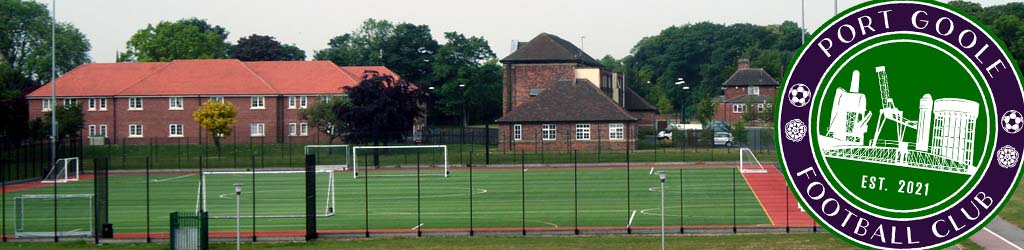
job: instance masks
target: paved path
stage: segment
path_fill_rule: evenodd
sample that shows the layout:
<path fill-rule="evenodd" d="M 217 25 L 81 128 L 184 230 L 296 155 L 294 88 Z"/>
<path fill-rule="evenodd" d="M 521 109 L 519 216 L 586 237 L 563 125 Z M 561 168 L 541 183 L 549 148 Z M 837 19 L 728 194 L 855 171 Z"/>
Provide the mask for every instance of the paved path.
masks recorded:
<path fill-rule="evenodd" d="M 980 245 L 985 249 L 996 249 L 1019 250 L 1024 250 L 1024 230 L 1006 221 L 1000 217 L 996 217 L 984 228 L 971 237 L 970 240 Z"/>

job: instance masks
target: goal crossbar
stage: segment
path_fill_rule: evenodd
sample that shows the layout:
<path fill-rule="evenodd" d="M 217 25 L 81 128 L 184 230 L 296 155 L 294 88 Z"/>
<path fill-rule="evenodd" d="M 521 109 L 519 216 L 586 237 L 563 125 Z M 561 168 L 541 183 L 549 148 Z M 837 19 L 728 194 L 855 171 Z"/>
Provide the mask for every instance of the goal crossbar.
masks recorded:
<path fill-rule="evenodd" d="M 24 195 L 19 195 L 14 197 L 16 213 L 15 228 L 15 238 L 22 238 L 47 237 L 52 237 L 56 234 L 59 237 L 84 237 L 93 236 L 95 226 L 93 218 L 94 216 L 94 211 L 93 207 L 94 203 L 94 194 L 28 194 Z M 90 225 L 86 228 L 77 228 L 73 230 L 59 231 L 56 232 L 52 231 L 34 232 L 26 231 L 26 209 L 33 211 L 39 208 L 25 208 L 26 200 L 59 200 L 61 199 L 82 199 L 86 200 L 83 204 L 87 206 L 87 215 L 84 220 Z M 46 214 L 51 216 L 53 214 Z"/>
<path fill-rule="evenodd" d="M 203 211 L 208 212 L 207 200 L 206 175 L 241 175 L 264 174 L 305 174 L 307 171 L 297 170 L 280 170 L 278 171 L 208 171 L 202 172 L 202 174 L 197 192 L 196 212 Z M 318 213 L 316 217 L 331 217 L 335 215 L 336 200 L 335 177 L 335 170 L 325 169 L 317 169 L 315 173 L 328 173 L 328 184 L 326 198 L 323 213 Z M 214 219 L 225 219 L 244 218 L 248 219 L 255 218 L 259 219 L 280 218 L 305 218 L 306 214 L 282 215 L 241 215 L 237 216 L 229 215 L 211 215 L 207 218 Z"/>
<path fill-rule="evenodd" d="M 341 161 L 342 164 L 331 164 L 336 162 L 331 160 L 329 164 L 328 161 L 322 161 L 320 160 L 326 157 L 317 155 L 317 163 L 316 165 L 318 169 L 323 168 L 330 169 L 347 170 L 350 157 L 349 145 L 328 145 L 308 145 L 304 146 L 304 155 L 308 155 L 318 153 L 312 149 L 335 148 L 339 148 L 344 157 Z"/>
<path fill-rule="evenodd" d="M 41 182 L 44 183 L 65 183 L 79 180 L 80 168 L 80 159 L 77 157 L 71 157 L 67 158 L 62 158 L 58 159 L 54 162 L 53 166 Z"/>
<path fill-rule="evenodd" d="M 740 158 L 738 167 L 741 173 L 767 173 L 767 171 L 764 167 L 749 148 L 739 148 Z"/>
<path fill-rule="evenodd" d="M 411 149 L 434 148 L 440 148 L 443 152 L 443 163 L 444 173 L 435 175 L 439 176 L 448 177 L 449 173 L 448 150 L 446 145 L 400 145 L 398 146 L 356 146 L 352 148 L 352 170 L 353 178 L 358 178 L 358 167 L 357 163 L 358 161 L 357 152 L 361 149 Z M 410 175 L 394 174 L 383 174 L 374 176 L 408 176 Z M 434 175 L 432 174 L 420 174 L 423 175 Z"/>

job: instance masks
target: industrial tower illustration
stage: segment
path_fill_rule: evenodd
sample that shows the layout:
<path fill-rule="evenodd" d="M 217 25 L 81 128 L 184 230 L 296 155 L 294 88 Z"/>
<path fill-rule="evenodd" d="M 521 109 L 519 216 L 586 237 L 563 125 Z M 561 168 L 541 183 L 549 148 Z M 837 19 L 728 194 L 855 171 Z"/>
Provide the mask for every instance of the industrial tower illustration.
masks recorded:
<path fill-rule="evenodd" d="M 818 134 L 818 143 L 825 157 L 919 169 L 969 175 L 973 175 L 977 170 L 973 161 L 976 122 L 979 112 L 979 104 L 973 101 L 955 98 L 945 98 L 935 99 L 929 94 L 924 94 L 919 101 L 919 112 L 916 121 L 906 118 L 890 95 L 888 77 L 884 65 L 875 68 L 878 77 L 881 107 L 876 114 L 872 139 L 866 140 L 865 135 L 868 131 L 873 112 L 867 111 L 867 98 L 863 93 L 859 93 L 860 81 L 860 72 L 855 70 L 852 74 L 851 86 L 848 91 L 841 87 L 837 89 L 832 104 L 831 116 L 828 121 L 828 128 L 825 134 Z M 892 126 L 896 133 L 896 138 L 880 138 L 881 132 L 887 126 Z M 916 130 L 916 140 L 912 142 L 904 141 L 907 129 Z"/>

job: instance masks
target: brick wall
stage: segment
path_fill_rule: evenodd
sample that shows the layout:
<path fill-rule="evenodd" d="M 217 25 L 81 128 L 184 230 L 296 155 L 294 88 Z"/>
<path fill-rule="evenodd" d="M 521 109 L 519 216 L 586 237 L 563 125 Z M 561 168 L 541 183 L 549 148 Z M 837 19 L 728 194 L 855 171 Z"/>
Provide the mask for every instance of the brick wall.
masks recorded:
<path fill-rule="evenodd" d="M 542 135 L 542 124 L 521 124 L 522 128 L 522 138 L 519 140 L 515 140 L 512 131 L 513 124 L 503 124 L 499 125 L 499 150 L 523 150 L 532 151 L 536 150 L 555 151 L 577 150 L 582 151 L 611 150 L 624 150 L 634 145 L 635 141 L 636 124 L 630 123 L 623 123 L 624 129 L 624 137 L 620 140 L 609 140 L 608 123 L 589 123 L 591 126 L 591 136 L 590 140 L 576 140 L 575 135 L 576 123 L 556 123 L 557 134 L 555 140 L 543 140 Z"/>
<path fill-rule="evenodd" d="M 632 111 L 634 112 L 629 112 L 631 116 L 638 118 L 637 125 L 638 129 L 655 129 L 656 116 L 656 112 L 652 111 Z"/>
<path fill-rule="evenodd" d="M 531 89 L 546 88 L 560 80 L 570 80 L 575 78 L 575 72 L 576 64 L 572 63 L 554 64 L 508 64 L 504 66 L 503 96 L 503 115 L 507 113 L 516 107 L 529 100 L 530 96 L 529 94 Z"/>

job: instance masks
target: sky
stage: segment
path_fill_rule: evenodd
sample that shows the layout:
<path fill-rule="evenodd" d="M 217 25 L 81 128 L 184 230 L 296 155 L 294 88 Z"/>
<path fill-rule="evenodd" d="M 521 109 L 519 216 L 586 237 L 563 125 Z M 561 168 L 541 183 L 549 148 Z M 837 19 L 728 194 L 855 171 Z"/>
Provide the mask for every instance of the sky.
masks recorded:
<path fill-rule="evenodd" d="M 125 50 L 127 40 L 138 30 L 163 20 L 171 21 L 192 17 L 206 19 L 209 23 L 225 27 L 230 33 L 228 40 L 234 44 L 241 37 L 255 34 L 275 36 L 279 42 L 295 45 L 306 52 L 307 60 L 311 60 L 316 50 L 325 49 L 330 38 L 355 30 L 368 18 L 429 25 L 435 39 L 443 43 L 443 32 L 456 31 L 468 36 L 481 36 L 488 40 L 492 49 L 499 58 L 509 55 L 512 40 L 527 41 L 542 32 L 554 34 L 583 47 L 589 55 L 598 58 L 608 55 L 620 58 L 629 54 L 631 49 L 640 39 L 657 34 L 667 27 L 707 21 L 724 24 L 749 23 L 761 25 L 778 24 L 788 20 L 801 23 L 801 0 L 632 0 L 628 1 L 548 0 L 495 1 L 485 0 L 377 0 L 371 1 L 255 0 L 57 0 L 57 21 L 71 23 L 84 33 L 92 45 L 90 56 L 94 62 L 114 62 L 117 52 Z M 849 0 L 807 0 L 804 5 L 807 30 L 811 33 L 834 14 L 834 3 L 841 10 L 862 2 Z M 975 0 L 985 6 L 1004 4 L 1010 0 Z"/>

